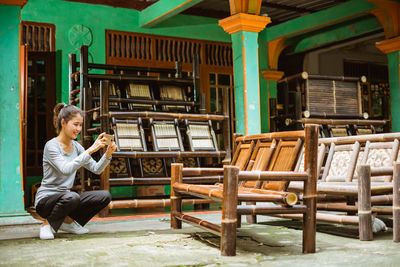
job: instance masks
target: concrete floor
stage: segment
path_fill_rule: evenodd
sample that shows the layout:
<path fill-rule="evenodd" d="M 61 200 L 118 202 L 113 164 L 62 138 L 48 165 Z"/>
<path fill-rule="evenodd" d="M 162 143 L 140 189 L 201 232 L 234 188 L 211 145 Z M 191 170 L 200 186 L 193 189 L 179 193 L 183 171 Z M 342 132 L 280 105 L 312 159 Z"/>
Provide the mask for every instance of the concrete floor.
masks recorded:
<path fill-rule="evenodd" d="M 163 217 L 141 218 L 122 220 L 99 220 L 90 222 L 87 227 L 92 231 L 86 235 L 80 236 L 62 233 L 57 233 L 55 240 L 43 241 L 38 238 L 39 230 L 39 224 L 4 226 L 0 226 L 0 266 L 187 266 L 347 266 L 400 266 L 400 244 L 392 242 L 391 228 L 388 232 L 375 234 L 374 241 L 362 242 L 357 239 L 357 231 L 353 228 L 330 225 L 318 224 L 317 243 L 317 254 L 301 254 L 302 232 L 298 230 L 300 223 L 268 217 L 259 217 L 260 223 L 255 225 L 243 224 L 242 228 L 238 230 L 238 245 L 236 257 L 224 257 L 220 255 L 219 246 L 219 238 L 200 229 L 184 224 L 183 230 L 169 230 L 169 216 Z M 220 215 L 215 213 L 201 215 L 202 218 L 215 222 L 219 221 Z"/>

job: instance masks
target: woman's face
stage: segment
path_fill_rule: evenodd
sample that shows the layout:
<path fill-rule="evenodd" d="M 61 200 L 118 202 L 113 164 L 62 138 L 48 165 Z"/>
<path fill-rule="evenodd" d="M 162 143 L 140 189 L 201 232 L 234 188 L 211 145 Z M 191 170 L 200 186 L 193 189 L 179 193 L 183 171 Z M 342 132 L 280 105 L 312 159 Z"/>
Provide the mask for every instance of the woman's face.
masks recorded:
<path fill-rule="evenodd" d="M 76 139 L 80 132 L 81 132 L 82 128 L 83 119 L 81 115 L 79 114 L 75 114 L 66 124 L 64 120 L 62 120 L 62 131 L 64 131 L 64 134 L 70 138 L 72 139 Z"/>

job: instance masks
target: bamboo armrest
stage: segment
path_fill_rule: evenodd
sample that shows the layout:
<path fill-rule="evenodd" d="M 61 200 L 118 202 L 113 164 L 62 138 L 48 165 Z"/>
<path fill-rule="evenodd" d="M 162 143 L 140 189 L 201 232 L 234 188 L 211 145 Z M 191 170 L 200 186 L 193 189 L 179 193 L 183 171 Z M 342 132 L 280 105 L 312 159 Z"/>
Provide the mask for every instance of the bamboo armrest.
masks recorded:
<path fill-rule="evenodd" d="M 241 201 L 271 202 L 278 202 L 283 203 L 289 205 L 293 205 L 297 203 L 298 199 L 296 194 L 292 193 L 276 191 L 260 189 L 242 188 L 238 190 L 238 200 Z M 218 185 L 196 185 L 179 183 L 175 183 L 173 187 L 176 191 L 183 194 L 187 194 L 204 198 L 219 199 L 223 199 L 223 187 Z"/>
<path fill-rule="evenodd" d="M 283 203 L 289 205 L 294 205 L 297 203 L 298 199 L 297 195 L 293 193 L 284 192 L 268 190 L 259 189 L 243 188 L 238 189 L 238 201 L 245 201 L 268 202 L 278 202 Z M 219 199 L 223 199 L 223 186 L 219 185 L 198 185 L 179 183 L 173 183 L 173 189 L 178 192 L 182 194 L 187 194 L 203 198 Z"/>
<path fill-rule="evenodd" d="M 322 182 L 322 181 L 317 184 L 317 193 L 322 194 L 346 195 L 353 196 L 358 196 L 358 181 L 348 182 Z M 390 182 L 371 182 L 371 195 L 377 195 L 387 193 L 391 193 L 393 190 L 393 184 Z M 290 182 L 288 190 L 290 191 L 299 192 L 303 192 L 303 183 L 297 182 Z"/>
<path fill-rule="evenodd" d="M 358 184 L 356 183 L 351 183 L 345 184 L 341 183 L 337 184 L 333 183 L 321 183 L 317 185 L 317 192 L 320 193 L 332 194 L 341 195 L 350 195 L 357 196 L 358 194 Z M 393 191 L 393 187 L 392 183 L 371 183 L 371 195 L 377 195 L 386 193 L 390 193 Z"/>
<path fill-rule="evenodd" d="M 344 177 L 328 177 L 327 179 L 326 177 L 326 182 L 331 182 L 329 183 L 336 182 L 346 182 L 346 178 Z"/>
<path fill-rule="evenodd" d="M 239 181 L 305 181 L 309 178 L 309 174 L 306 172 L 284 171 L 240 171 L 239 174 Z"/>
<path fill-rule="evenodd" d="M 182 171 L 182 175 L 185 176 L 195 176 L 214 175 L 223 175 L 223 168 L 202 168 L 198 167 L 200 168 L 183 168 Z"/>

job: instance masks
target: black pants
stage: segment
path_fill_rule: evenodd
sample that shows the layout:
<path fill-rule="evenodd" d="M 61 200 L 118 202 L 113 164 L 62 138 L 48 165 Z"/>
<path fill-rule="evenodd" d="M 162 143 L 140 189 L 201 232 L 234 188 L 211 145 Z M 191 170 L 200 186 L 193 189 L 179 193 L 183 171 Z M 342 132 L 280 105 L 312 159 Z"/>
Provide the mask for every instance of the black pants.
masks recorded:
<path fill-rule="evenodd" d="M 47 219 L 52 228 L 57 232 L 66 217 L 68 216 L 75 220 L 78 223 L 83 226 L 95 215 L 101 210 L 108 205 L 111 200 L 111 194 L 107 191 L 87 191 L 79 195 L 74 192 L 66 192 L 54 194 L 40 200 L 36 207 L 37 213 L 43 218 Z"/>

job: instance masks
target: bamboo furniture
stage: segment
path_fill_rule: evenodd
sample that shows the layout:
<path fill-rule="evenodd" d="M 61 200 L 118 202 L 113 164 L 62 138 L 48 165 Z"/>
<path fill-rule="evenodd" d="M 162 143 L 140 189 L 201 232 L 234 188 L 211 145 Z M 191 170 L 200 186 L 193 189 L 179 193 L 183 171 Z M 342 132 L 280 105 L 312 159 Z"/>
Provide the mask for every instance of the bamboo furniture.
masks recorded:
<path fill-rule="evenodd" d="M 130 99 L 143 100 L 143 102 L 147 102 L 146 101 L 151 103 L 154 98 L 153 92 L 150 87 L 149 84 L 146 84 L 130 82 L 126 87 L 126 95 L 127 99 Z M 133 111 L 144 110 L 156 111 L 156 107 L 154 104 L 138 103 L 132 104 L 134 103 L 128 103 L 128 106 L 129 110 Z"/>
<path fill-rule="evenodd" d="M 373 205 L 391 205 L 394 203 L 392 195 L 394 189 L 393 178 L 393 164 L 398 158 L 400 133 L 390 133 L 386 134 L 380 134 L 331 138 L 320 139 L 318 144 L 329 146 L 329 151 L 321 181 L 317 183 L 317 190 L 319 197 L 319 202 L 317 207 L 319 211 L 325 210 L 328 211 L 347 212 L 347 215 L 339 214 L 329 214 L 318 212 L 317 217 L 318 221 L 330 222 L 359 225 L 360 236 L 360 240 L 372 240 L 372 229 L 371 225 L 372 217 L 371 212 L 378 216 L 382 214 L 392 214 L 392 208 L 378 207 Z M 298 183 L 291 183 L 289 187 L 289 191 L 302 192 L 302 185 Z M 332 195 L 337 197 L 342 203 L 344 198 L 348 204 L 345 205 L 332 202 L 327 197 Z M 301 218 L 301 215 L 291 215 L 291 218 Z"/>
<path fill-rule="evenodd" d="M 276 103 L 277 110 L 276 110 L 272 125 L 276 125 L 276 130 L 301 129 L 303 124 L 308 123 L 314 123 L 324 125 L 331 137 L 343 136 L 347 135 L 354 134 L 353 126 L 364 125 L 371 127 L 378 126 L 382 126 L 386 124 L 386 120 L 368 120 L 368 114 L 363 112 L 363 105 L 361 97 L 361 84 L 365 82 L 365 78 L 322 75 L 315 75 L 304 72 L 286 77 L 278 81 L 278 103 Z"/>
<path fill-rule="evenodd" d="M 81 134 L 81 142 L 84 147 L 88 147 L 98 133 L 104 132 L 115 135 L 117 150 L 113 155 L 113 165 L 102 173 L 100 177 L 84 172 L 81 178 L 81 190 L 101 189 L 110 190 L 110 186 L 164 186 L 170 184 L 169 164 L 175 161 L 194 162 L 198 166 L 207 166 L 201 158 L 221 158 L 228 163 L 231 158 L 231 133 L 229 119 L 229 91 L 224 91 L 223 112 L 216 114 L 205 114 L 204 103 L 199 102 L 203 99 L 199 91 L 198 57 L 193 57 L 193 71 L 183 73 L 180 62 L 176 62 L 175 69 L 125 66 L 92 63 L 88 62 L 88 46 L 81 46 L 79 63 L 74 54 L 69 55 L 70 71 L 70 104 L 79 104 L 85 114 Z M 126 199 L 110 204 L 108 208 L 155 207 L 163 207 L 169 204 L 169 199 L 159 199 L 147 194 L 144 199 Z M 213 146 L 203 146 L 207 140 L 200 136 L 194 135 L 188 136 L 186 128 L 204 124 L 208 125 L 208 131 L 213 140 Z M 193 177 L 186 177 L 187 181 L 197 180 L 199 182 L 213 184 L 222 180 L 222 174 L 199 178 Z M 224 135 L 222 149 L 217 149 L 214 134 L 220 134 Z M 222 131 L 215 133 L 212 128 L 213 124 L 220 125 Z M 201 203 L 205 201 L 196 199 Z"/>
<path fill-rule="evenodd" d="M 303 253 L 315 253 L 315 231 L 316 197 L 317 167 L 318 125 L 306 125 L 305 131 L 285 132 L 280 132 L 241 137 L 237 139 L 238 144 L 234 155 L 235 165 L 225 165 L 223 169 L 183 168 L 182 164 L 173 164 L 171 168 L 171 227 L 179 230 L 182 226 L 182 221 L 202 228 L 221 236 L 220 250 L 222 255 L 234 256 L 236 252 L 236 230 L 239 223 L 238 219 L 242 215 L 297 213 L 304 214 L 303 241 Z M 210 199 L 222 202 L 222 222 L 221 226 L 182 213 L 182 198 L 187 195 L 200 197 L 204 199 Z M 242 185 L 250 181 L 257 182 L 256 184 L 261 185 L 266 182 L 266 186 L 271 185 L 278 189 L 283 188 L 281 183 L 277 188 L 273 182 L 302 181 L 305 189 L 303 205 L 297 205 L 297 196 L 292 193 L 288 193 L 282 190 L 250 188 Z M 185 176 L 223 174 L 223 185 L 196 185 L 183 182 Z M 305 171 L 287 171 L 288 165 L 283 164 L 279 170 L 277 163 L 279 158 L 293 154 L 293 160 L 288 163 L 294 167 L 300 154 L 302 144 L 305 145 Z M 249 147 L 256 142 L 257 144 L 246 171 L 242 171 L 246 156 L 250 151 Z M 271 202 L 279 204 L 273 207 L 264 205 L 237 205 L 243 201 L 250 202 Z M 294 148 L 290 153 L 284 148 L 287 142 L 295 143 Z M 283 142 L 279 150 L 279 142 Z M 273 170 L 263 171 L 270 168 Z"/>

